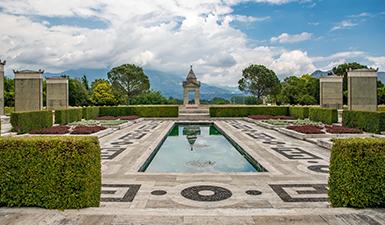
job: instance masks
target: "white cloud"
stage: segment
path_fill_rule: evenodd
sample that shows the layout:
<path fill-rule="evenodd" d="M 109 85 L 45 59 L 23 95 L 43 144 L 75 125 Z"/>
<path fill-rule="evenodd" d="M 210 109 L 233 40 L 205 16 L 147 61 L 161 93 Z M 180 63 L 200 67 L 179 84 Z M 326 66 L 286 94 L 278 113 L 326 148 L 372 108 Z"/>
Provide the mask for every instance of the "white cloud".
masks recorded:
<path fill-rule="evenodd" d="M 262 17 L 245 16 L 243 15 L 237 15 L 233 16 L 229 16 L 232 20 L 242 22 L 248 23 L 251 22 L 257 22 L 269 20 L 272 18 L 270 16 Z"/>
<path fill-rule="evenodd" d="M 299 34 L 295 34 L 291 35 L 287 33 L 283 33 L 277 37 L 273 37 L 271 38 L 271 42 L 276 43 L 276 42 L 281 43 L 293 43 L 300 42 L 304 41 L 309 40 L 313 37 L 313 34 L 307 32 L 303 32 Z"/>
<path fill-rule="evenodd" d="M 369 66 L 375 68 L 379 68 L 382 72 L 383 71 L 385 70 L 385 56 L 376 57 L 374 56 L 368 56 L 367 59 L 373 64 Z"/>
<path fill-rule="evenodd" d="M 359 24 L 355 23 L 351 20 L 344 20 L 340 22 L 335 25 L 331 30 L 332 31 L 334 31 L 344 29 L 349 29 Z"/>
<path fill-rule="evenodd" d="M 262 64 L 272 69 L 282 78 L 289 75 L 299 75 L 312 72 L 316 68 L 315 64 L 322 63 L 328 59 L 313 58 L 303 51 L 299 50 L 288 50 L 281 47 L 264 46 L 250 47 L 248 38 L 245 34 L 231 26 L 231 21 L 253 22 L 267 20 L 268 17 L 252 17 L 241 15 L 233 15 L 232 6 L 240 2 L 239 0 L 204 0 L 200 1 L 180 0 L 148 0 L 138 1 L 116 0 L 85 0 L 81 1 L 69 0 L 65 1 L 57 0 L 46 1 L 34 0 L 1 0 L 0 6 L 3 10 L 0 15 L 0 57 L 8 60 L 7 69 L 37 69 L 41 68 L 51 72 L 59 72 L 64 70 L 82 68 L 102 68 L 119 65 L 123 63 L 135 63 L 148 68 L 169 72 L 176 72 L 184 75 L 192 63 L 198 76 L 201 81 L 217 85 L 235 86 L 241 75 L 242 70 L 251 64 Z M 50 22 L 49 17 L 70 17 L 95 18 L 106 22 L 107 27 L 102 29 L 86 28 L 78 26 L 56 25 Z M 289 35 L 281 40 L 288 42 L 292 42 L 311 38 L 311 34 L 305 32 L 297 35 Z M 273 0 L 260 2 L 275 4 L 282 4 L 290 1 Z M 44 16 L 44 21 L 38 21 L 33 17 L 37 15 Z M 329 56 L 333 59 L 339 56 Z"/>
<path fill-rule="evenodd" d="M 372 16 L 371 15 L 371 14 L 366 12 L 362 12 L 362 13 L 351 15 L 348 17 L 353 18 L 368 17 Z"/>

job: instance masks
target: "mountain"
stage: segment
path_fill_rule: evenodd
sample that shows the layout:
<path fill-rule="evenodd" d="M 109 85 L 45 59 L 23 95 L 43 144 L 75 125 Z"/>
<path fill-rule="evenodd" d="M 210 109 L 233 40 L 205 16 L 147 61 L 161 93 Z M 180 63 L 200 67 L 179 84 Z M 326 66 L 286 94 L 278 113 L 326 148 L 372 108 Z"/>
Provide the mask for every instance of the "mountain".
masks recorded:
<path fill-rule="evenodd" d="M 330 71 L 325 71 L 317 70 L 315 71 L 314 71 L 311 75 L 316 78 L 321 78 L 319 77 L 327 76 L 329 72 L 332 72 Z"/>
<path fill-rule="evenodd" d="M 380 80 L 384 85 L 385 83 L 385 72 L 378 72 L 378 80 Z"/>
<path fill-rule="evenodd" d="M 181 99 L 183 98 L 183 92 L 182 83 L 186 76 L 182 74 L 181 75 L 169 73 L 164 72 L 155 70 L 145 69 L 145 74 L 149 76 L 150 81 L 151 89 L 161 92 L 163 96 L 176 98 Z M 53 76 L 68 75 L 72 77 L 80 78 L 85 74 L 90 82 L 96 79 L 107 79 L 107 75 L 106 75 L 109 70 L 108 68 L 105 69 L 82 69 L 70 70 L 59 73 L 53 73 L 47 72 L 44 74 L 48 77 Z M 201 87 L 201 99 L 205 99 L 209 100 L 215 97 L 220 97 L 228 99 L 235 95 L 242 95 L 237 89 L 233 88 L 224 88 L 206 84 L 202 82 Z"/>
<path fill-rule="evenodd" d="M 310 75 L 314 76 L 312 77 L 319 78 L 323 76 L 327 76 L 329 72 L 332 72 L 330 71 L 325 71 L 317 70 Z M 379 80 L 383 83 L 385 84 L 385 72 L 378 72 L 378 80 Z"/>

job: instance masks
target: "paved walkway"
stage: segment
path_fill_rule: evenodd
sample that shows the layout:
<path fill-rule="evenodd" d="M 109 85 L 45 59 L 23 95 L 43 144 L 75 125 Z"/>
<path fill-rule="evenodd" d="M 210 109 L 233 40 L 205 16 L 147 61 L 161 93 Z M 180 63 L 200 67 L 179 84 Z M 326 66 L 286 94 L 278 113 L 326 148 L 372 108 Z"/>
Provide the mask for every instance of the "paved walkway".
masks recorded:
<path fill-rule="evenodd" d="M 268 172 L 252 173 L 148 173 L 138 172 L 153 151 L 173 125 L 175 121 L 165 120 L 145 120 L 100 139 L 102 147 L 102 198 L 100 208 L 77 210 L 67 210 L 63 212 L 39 209 L 10 209 L 0 208 L 0 224 L 196 224 L 363 224 L 385 224 L 384 210 L 370 210 L 338 209 L 330 208 L 327 197 L 328 168 L 330 151 L 313 144 L 288 137 L 275 131 L 263 128 L 243 120 L 216 120 L 215 124 L 265 168 Z"/>

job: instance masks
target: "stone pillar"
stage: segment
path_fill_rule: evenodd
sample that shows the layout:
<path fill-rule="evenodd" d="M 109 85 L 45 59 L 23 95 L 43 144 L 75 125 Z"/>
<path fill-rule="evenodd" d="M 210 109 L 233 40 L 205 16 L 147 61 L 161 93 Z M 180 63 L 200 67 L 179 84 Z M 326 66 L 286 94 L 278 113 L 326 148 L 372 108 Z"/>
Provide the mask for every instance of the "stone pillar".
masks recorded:
<path fill-rule="evenodd" d="M 334 76 L 329 76 L 321 77 L 320 80 L 320 106 L 326 108 L 331 108 L 342 109 L 343 107 L 343 78 L 342 76 L 338 76 L 332 75 Z"/>
<path fill-rule="evenodd" d="M 0 115 L 4 115 L 4 67 L 6 63 L 6 61 L 1 61 L 0 59 Z"/>
<path fill-rule="evenodd" d="M 14 71 L 15 75 L 15 112 L 36 111 L 42 110 L 43 106 L 43 75 L 44 71 L 42 70 L 35 71 L 27 70 L 21 71 Z"/>
<path fill-rule="evenodd" d="M 354 70 L 350 69 L 348 71 L 348 110 L 369 111 L 377 111 L 377 74 L 378 68 L 377 70 L 371 69 L 358 69 Z"/>
<path fill-rule="evenodd" d="M 51 110 L 55 110 L 64 109 L 68 108 L 69 102 L 69 94 L 68 79 L 66 78 L 47 78 L 46 82 L 47 88 L 46 97 L 46 101 L 47 109 Z"/>
<path fill-rule="evenodd" d="M 199 106 L 200 104 L 200 90 L 201 89 L 197 88 L 195 90 L 195 97 L 194 101 L 195 105 Z"/>
<path fill-rule="evenodd" d="M 183 105 L 186 105 L 184 106 L 188 105 L 189 101 L 189 92 L 188 88 L 184 88 L 183 103 Z"/>

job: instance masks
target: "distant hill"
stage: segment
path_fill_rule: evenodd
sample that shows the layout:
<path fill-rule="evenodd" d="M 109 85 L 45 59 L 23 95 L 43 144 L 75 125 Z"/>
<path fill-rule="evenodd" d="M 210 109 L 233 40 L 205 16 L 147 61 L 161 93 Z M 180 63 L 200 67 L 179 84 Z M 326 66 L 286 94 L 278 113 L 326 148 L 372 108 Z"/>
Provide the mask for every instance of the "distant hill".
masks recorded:
<path fill-rule="evenodd" d="M 325 71 L 317 70 L 315 71 L 314 71 L 311 75 L 316 78 L 321 78 L 319 77 L 327 76 L 329 72 L 332 72 L 330 71 Z"/>
<path fill-rule="evenodd" d="M 332 72 L 330 71 L 325 71 L 317 70 L 311 74 L 313 77 L 318 78 L 325 76 L 327 76 L 329 72 Z M 385 72 L 378 72 L 378 80 L 379 80 L 383 83 L 385 84 Z"/>
<path fill-rule="evenodd" d="M 175 74 L 163 72 L 155 70 L 149 70 L 145 69 L 145 73 L 149 76 L 151 87 L 152 90 L 160 91 L 164 96 L 182 99 L 183 97 L 183 92 L 182 83 L 185 78 L 185 74 Z M 107 75 L 106 75 L 109 70 L 108 68 L 105 69 L 84 69 L 70 70 L 59 73 L 54 73 L 46 72 L 44 75 L 48 77 L 53 76 L 68 75 L 72 77 L 80 78 L 85 74 L 90 82 L 96 79 L 107 79 Z M 237 89 L 219 87 L 202 83 L 201 88 L 201 98 L 204 99 L 209 100 L 215 97 L 220 97 L 228 99 L 235 95 L 242 95 Z M 199 74 L 198 77 L 199 80 Z"/>
<path fill-rule="evenodd" d="M 378 80 L 379 80 L 383 83 L 385 84 L 385 72 L 378 72 Z"/>

